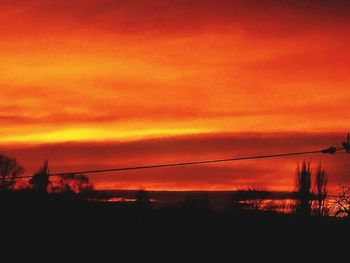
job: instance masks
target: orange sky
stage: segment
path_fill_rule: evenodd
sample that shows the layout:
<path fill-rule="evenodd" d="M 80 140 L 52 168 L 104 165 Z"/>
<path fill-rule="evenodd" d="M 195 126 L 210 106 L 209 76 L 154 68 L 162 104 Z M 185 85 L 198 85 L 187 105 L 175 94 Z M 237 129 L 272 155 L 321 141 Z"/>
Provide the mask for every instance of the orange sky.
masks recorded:
<path fill-rule="evenodd" d="M 39 167 L 42 158 L 50 158 L 52 170 L 60 171 L 132 164 L 204 158 L 241 155 L 242 150 L 233 148 L 226 152 L 215 150 L 206 143 L 211 140 L 230 137 L 236 145 L 240 138 L 266 138 L 275 146 L 246 147 L 244 154 L 287 151 L 284 140 L 272 141 L 276 133 L 286 140 L 293 139 L 292 151 L 309 146 L 321 146 L 325 143 L 340 143 L 341 135 L 349 129 L 346 112 L 350 95 L 350 54 L 348 50 L 350 43 L 350 5 L 345 1 L 239 0 L 205 1 L 194 0 L 160 1 L 82 0 L 70 1 L 28 0 L 20 1 L 0 0 L 0 145 L 5 153 L 16 154 L 31 174 L 34 164 Z M 142 172 L 120 179 L 96 179 L 96 185 L 106 184 L 120 188 L 183 189 L 230 189 L 239 184 L 265 184 L 277 189 L 291 188 L 295 163 L 303 159 L 279 160 L 281 166 L 275 169 L 272 162 L 249 163 L 250 171 L 244 170 L 247 164 L 174 169 Z M 128 151 L 126 159 L 108 154 L 108 158 L 97 158 L 97 154 L 103 147 L 115 153 L 120 145 L 129 145 L 133 151 L 121 148 L 119 154 Z M 341 172 L 344 167 L 344 157 L 326 160 L 330 170 Z M 198 151 L 181 147 L 181 140 L 186 137 L 186 144 L 195 143 L 205 136 Z M 137 146 L 152 142 L 150 149 L 165 147 L 164 142 L 174 142 L 164 151 L 140 150 Z M 320 143 L 308 144 L 309 133 L 317 133 Z M 283 171 L 289 174 L 288 179 L 278 180 L 278 175 Z M 338 178 L 334 184 L 343 182 Z"/>

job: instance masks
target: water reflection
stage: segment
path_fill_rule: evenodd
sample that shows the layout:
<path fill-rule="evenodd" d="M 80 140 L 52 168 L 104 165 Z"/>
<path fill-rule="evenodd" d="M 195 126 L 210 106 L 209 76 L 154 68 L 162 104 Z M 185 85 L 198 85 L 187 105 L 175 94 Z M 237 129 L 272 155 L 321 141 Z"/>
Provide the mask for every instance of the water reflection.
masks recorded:
<path fill-rule="evenodd" d="M 138 200 L 135 198 L 129 198 L 117 197 L 113 197 L 108 199 L 105 201 L 110 202 L 120 203 L 127 202 L 135 202 Z M 152 199 L 152 198 L 148 201 L 153 202 L 157 202 L 157 200 L 156 199 Z"/>

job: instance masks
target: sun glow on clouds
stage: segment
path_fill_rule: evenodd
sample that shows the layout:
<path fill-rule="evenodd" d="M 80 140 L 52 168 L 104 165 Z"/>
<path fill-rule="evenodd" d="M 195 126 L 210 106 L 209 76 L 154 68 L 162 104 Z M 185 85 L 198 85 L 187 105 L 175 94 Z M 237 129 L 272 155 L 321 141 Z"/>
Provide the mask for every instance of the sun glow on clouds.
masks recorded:
<path fill-rule="evenodd" d="M 350 6 L 346 1 L 246 1 L 234 0 L 208 1 L 186 0 L 168 1 L 68 0 L 57 1 L 39 0 L 10 1 L 4 0 L 0 2 L 0 143 L 40 144 L 45 143 L 105 141 L 130 141 L 148 138 L 195 134 L 231 132 L 235 133 L 256 132 L 262 133 L 281 132 L 343 132 L 348 129 L 345 113 L 348 108 L 350 75 L 350 56 L 348 51 L 350 23 L 348 13 Z"/>
<path fill-rule="evenodd" d="M 167 129 L 131 130 L 114 132 L 103 129 L 86 128 L 84 129 L 71 129 L 54 131 L 43 133 L 34 134 L 26 135 L 18 135 L 14 136 L 2 137 L 0 141 L 2 143 L 23 143 L 34 142 L 39 144 L 44 143 L 51 143 L 70 142 L 79 141 L 83 142 L 94 141 L 121 141 L 136 140 L 141 138 L 164 137 L 168 136 L 197 134 L 204 131 L 203 130 L 189 129 Z"/>
<path fill-rule="evenodd" d="M 119 36 L 122 40 L 118 42 L 118 36 L 103 38 L 97 43 L 82 34 L 81 41 L 61 41 L 57 49 L 52 41 L 33 39 L 23 46 L 8 46 L 2 48 L 0 68 L 1 97 L 4 105 L 9 109 L 21 106 L 25 111 L 2 112 L 3 117 L 16 116 L 22 118 L 25 124 L 32 126 L 36 123 L 24 120 L 29 119 L 43 120 L 33 130 L 33 135 L 22 135 L 17 140 L 23 142 L 33 142 L 40 137 L 39 131 L 51 126 L 50 116 L 54 116 L 59 125 L 54 124 L 57 138 L 79 141 L 103 137 L 110 139 L 109 132 L 89 132 L 90 136 L 73 131 L 81 129 L 105 130 L 111 123 L 115 133 L 125 133 L 125 122 L 130 122 L 142 129 L 138 134 L 147 133 L 154 125 L 159 129 L 170 130 L 166 127 L 170 121 L 177 129 L 189 129 L 189 123 L 193 124 L 200 133 L 207 130 L 226 131 L 260 131 L 262 124 L 265 131 L 334 130 L 341 130 L 347 127 L 339 113 L 343 112 L 349 91 L 342 86 L 348 81 L 342 67 L 332 68 L 325 65 L 319 68 L 313 60 L 303 57 L 305 53 L 317 55 L 327 52 L 327 48 L 315 48 L 311 46 L 299 46 L 300 39 L 295 42 L 284 40 L 269 41 L 269 46 L 261 40 L 252 41 L 243 37 L 229 36 L 216 32 L 189 36 L 168 36 L 158 39 L 143 36 L 135 42 L 134 37 Z M 320 40 L 307 37 L 303 41 L 313 44 Z M 21 122 L 18 118 L 17 123 L 12 123 L 12 128 L 21 128 Z M 87 128 L 86 121 L 91 116 L 97 116 L 91 119 Z M 104 116 L 105 121 L 99 121 L 98 116 Z M 329 118 L 333 121 L 333 127 L 329 127 Z M 144 123 L 143 128 L 138 125 L 140 121 Z M 67 137 L 67 130 L 72 130 L 71 134 Z M 330 60 L 334 53 L 324 59 Z M 108 40 L 115 44 L 107 45 Z M 15 135 L 9 137 L 16 141 Z M 324 72 L 324 76 L 315 72 Z M 41 137 L 47 137 L 44 132 Z"/>

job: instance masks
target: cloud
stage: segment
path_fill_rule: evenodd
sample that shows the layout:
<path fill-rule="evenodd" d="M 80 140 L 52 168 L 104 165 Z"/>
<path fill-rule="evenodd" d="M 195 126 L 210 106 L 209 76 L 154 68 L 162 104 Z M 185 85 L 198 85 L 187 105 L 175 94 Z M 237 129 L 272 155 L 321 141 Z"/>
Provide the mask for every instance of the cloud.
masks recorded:
<path fill-rule="evenodd" d="M 349 43 L 346 11 L 349 7 L 345 1 L 203 1 L 67 1 L 28 0 L 19 2 L 1 1 L 2 19 L 0 31 L 3 37 L 0 46 L 0 100 L 8 109 L 0 111 L 0 121 L 11 133 L 0 132 L 3 138 L 13 138 L 13 134 L 27 135 L 31 138 L 48 137 L 47 131 L 64 134 L 68 128 L 75 131 L 85 129 L 112 130 L 115 134 L 138 130 L 160 129 L 186 129 L 226 131 L 258 131 L 262 128 L 269 131 L 292 130 L 342 130 L 346 125 L 341 114 L 346 111 L 346 99 L 350 91 L 345 88 L 349 80 L 347 72 L 348 64 L 347 47 Z"/>
<path fill-rule="evenodd" d="M 348 129 L 344 114 L 347 110 L 348 86 L 349 6 L 348 1 L 228 0 L 216 1 L 206 0 L 148 1 L 96 0 L 56 1 L 42 0 L 4 1 L 0 2 L 0 31 L 2 38 L 0 44 L 0 126 L 0 144 L 4 151 L 19 157 L 31 174 L 45 158 L 50 158 L 53 170 L 97 168 L 101 166 L 132 165 L 141 163 L 167 162 L 237 155 L 265 153 L 324 147 L 340 141 L 342 136 L 326 131 L 343 131 Z M 218 179 L 212 179 L 208 173 L 216 173 L 212 169 L 188 170 L 190 177 L 184 169 L 168 171 L 169 177 L 162 179 L 163 171 L 157 171 L 157 175 L 147 174 L 147 178 L 135 177 L 145 188 L 171 186 L 174 178 L 181 177 L 175 187 L 203 187 L 233 185 L 243 179 L 244 170 L 251 174 L 250 180 L 263 180 L 275 187 L 292 185 L 290 177 L 299 158 L 291 158 L 282 162 L 259 162 L 259 167 L 233 166 L 218 169 Z M 335 182 L 347 181 L 342 158 L 322 157 L 330 166 L 330 173 L 335 175 Z M 199 135 L 167 138 L 153 138 L 186 133 Z M 10 142 L 22 142 L 22 146 L 4 146 Z M 125 143 L 105 140 L 127 139 Z M 58 141 L 75 141 L 76 143 L 59 144 Z M 204 176 L 198 183 L 194 174 Z M 131 186 L 126 179 L 122 187 Z M 44 141 L 54 144 L 38 145 Z M 202 135 L 210 130 L 212 134 Z"/>
<path fill-rule="evenodd" d="M 7 18 L 15 21 L 11 24 L 25 31 L 27 27 L 37 25 L 42 29 L 46 27 L 63 27 L 71 30 L 75 28 L 82 30 L 89 28 L 96 30 L 109 30 L 124 33 L 138 33 L 146 31 L 153 33 L 180 32 L 199 32 L 221 28 L 226 29 L 239 28 L 256 35 L 267 36 L 271 30 L 281 36 L 295 32 L 303 31 L 307 28 L 312 29 L 314 25 L 327 25 L 330 21 L 334 23 L 348 21 L 349 5 L 346 1 L 291 1 L 287 0 L 279 1 L 265 0 L 261 1 L 223 0 L 219 1 L 203 0 L 191 0 L 163 1 L 159 0 L 149 1 L 145 0 L 129 1 L 117 0 L 113 1 L 109 0 L 68 1 L 30 0 L 11 4 L 7 1 L 1 1 L 2 10 L 7 11 Z M 280 23 L 274 23 L 277 19 Z"/>

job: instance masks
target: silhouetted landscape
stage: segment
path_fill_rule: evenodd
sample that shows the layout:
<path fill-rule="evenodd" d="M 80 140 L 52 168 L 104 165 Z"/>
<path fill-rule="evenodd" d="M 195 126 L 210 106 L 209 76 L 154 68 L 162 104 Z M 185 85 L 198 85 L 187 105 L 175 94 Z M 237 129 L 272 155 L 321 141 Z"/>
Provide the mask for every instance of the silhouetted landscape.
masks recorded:
<path fill-rule="evenodd" d="M 342 231 L 350 226 L 349 189 L 344 186 L 338 196 L 327 196 L 327 176 L 321 165 L 312 174 L 310 161 L 297 166 L 295 192 L 277 192 L 271 191 L 266 187 L 247 187 L 231 191 L 184 191 L 180 192 L 136 190 L 132 191 L 124 190 L 115 190 L 111 191 L 95 190 L 87 177 L 81 174 L 75 174 L 63 175 L 56 178 L 50 176 L 48 161 L 44 162 L 43 166 L 34 175 L 27 179 L 27 184 L 22 183 L 20 187 L 16 187 L 16 180 L 20 179 L 23 169 L 14 158 L 0 154 L 0 180 L 1 184 L 0 199 L 0 206 L 3 224 L 10 225 L 23 220 L 32 227 L 39 228 L 42 223 L 47 223 L 73 229 L 82 227 L 91 231 L 98 229 L 121 231 L 128 229 L 132 231 L 155 231 L 159 230 L 168 231 L 184 230 L 227 231 L 251 233 L 255 231 L 266 231 L 271 228 L 294 235 L 296 231 L 309 231 L 317 233 L 322 229 L 322 233 L 329 231 L 335 233 Z"/>

